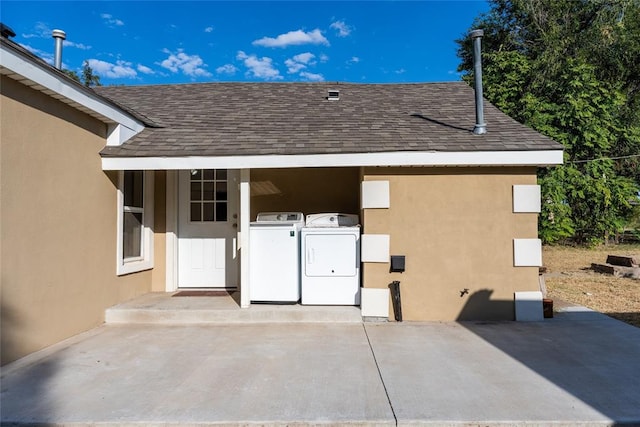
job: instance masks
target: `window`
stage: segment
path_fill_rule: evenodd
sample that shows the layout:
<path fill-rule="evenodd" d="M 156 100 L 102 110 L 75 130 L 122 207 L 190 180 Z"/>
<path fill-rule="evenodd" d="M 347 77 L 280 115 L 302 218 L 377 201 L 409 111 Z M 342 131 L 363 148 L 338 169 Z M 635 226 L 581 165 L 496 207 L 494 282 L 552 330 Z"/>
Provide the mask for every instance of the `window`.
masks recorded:
<path fill-rule="evenodd" d="M 120 174 L 118 196 L 118 240 L 117 273 L 121 275 L 153 268 L 153 172 L 135 171 L 122 171 Z"/>
<path fill-rule="evenodd" d="M 227 221 L 228 196 L 227 189 L 228 184 L 227 179 L 227 170 L 223 169 L 195 169 L 191 171 L 190 184 L 190 222 L 223 222 Z"/>
<path fill-rule="evenodd" d="M 144 212 L 144 173 L 141 171 L 124 171 L 124 177 L 123 196 L 124 200 L 123 207 L 123 258 L 125 262 L 132 260 L 139 260 L 142 256 L 142 244 Z"/>

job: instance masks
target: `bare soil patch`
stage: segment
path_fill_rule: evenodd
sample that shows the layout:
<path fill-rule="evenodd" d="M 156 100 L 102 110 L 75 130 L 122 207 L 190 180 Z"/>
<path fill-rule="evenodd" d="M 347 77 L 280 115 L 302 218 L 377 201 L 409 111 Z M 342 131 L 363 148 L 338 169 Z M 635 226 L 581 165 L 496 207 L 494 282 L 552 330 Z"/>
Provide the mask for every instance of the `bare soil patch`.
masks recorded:
<path fill-rule="evenodd" d="M 587 307 L 628 323 L 640 328 L 640 280 L 629 278 L 616 277 L 595 272 L 590 269 L 591 263 L 605 263 L 608 255 L 631 256 L 640 257 L 640 245 L 632 245 L 602 246 L 594 248 L 580 248 L 561 246 L 544 246 L 543 251 L 543 262 L 547 270 L 545 278 L 549 298 L 567 301 Z"/>

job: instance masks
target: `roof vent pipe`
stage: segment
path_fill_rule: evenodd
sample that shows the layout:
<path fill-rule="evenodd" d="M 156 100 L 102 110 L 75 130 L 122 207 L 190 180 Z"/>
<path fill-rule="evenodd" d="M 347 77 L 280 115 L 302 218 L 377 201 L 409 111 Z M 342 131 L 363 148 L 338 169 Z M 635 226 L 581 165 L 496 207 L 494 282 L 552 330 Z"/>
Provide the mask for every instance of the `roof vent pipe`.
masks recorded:
<path fill-rule="evenodd" d="M 63 42 L 66 38 L 66 33 L 61 30 L 53 29 L 52 35 L 55 40 L 55 47 L 54 64 L 55 68 L 60 69 L 62 68 L 62 52 Z"/>
<path fill-rule="evenodd" d="M 482 69 L 481 54 L 481 38 L 483 37 L 484 33 L 482 29 L 479 29 L 471 31 L 470 35 L 473 41 L 474 76 L 475 96 L 476 118 L 476 122 L 473 133 L 477 135 L 481 135 L 487 133 L 486 124 L 484 120 L 483 101 Z"/>

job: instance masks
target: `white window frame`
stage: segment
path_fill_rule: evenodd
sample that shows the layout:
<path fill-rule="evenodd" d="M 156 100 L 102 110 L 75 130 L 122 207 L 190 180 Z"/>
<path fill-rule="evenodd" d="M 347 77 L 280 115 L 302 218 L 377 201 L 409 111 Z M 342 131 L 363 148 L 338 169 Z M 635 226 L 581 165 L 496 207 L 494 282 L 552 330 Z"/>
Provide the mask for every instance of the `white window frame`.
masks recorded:
<path fill-rule="evenodd" d="M 154 208 L 153 210 L 154 200 L 153 196 L 154 190 L 154 171 L 144 171 L 143 193 L 143 206 L 142 211 L 143 215 L 141 253 L 141 257 L 130 258 L 124 259 L 123 251 L 124 241 L 123 243 L 124 211 L 124 171 L 120 170 L 118 178 L 117 205 L 117 275 L 124 275 L 151 269 L 154 265 L 154 237 L 153 228 Z"/>

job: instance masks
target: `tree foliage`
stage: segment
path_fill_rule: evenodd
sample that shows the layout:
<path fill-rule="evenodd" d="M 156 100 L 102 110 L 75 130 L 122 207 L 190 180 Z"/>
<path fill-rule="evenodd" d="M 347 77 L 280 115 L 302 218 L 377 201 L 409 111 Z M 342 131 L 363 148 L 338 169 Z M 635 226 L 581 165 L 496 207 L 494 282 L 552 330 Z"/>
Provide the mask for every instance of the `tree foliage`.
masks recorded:
<path fill-rule="evenodd" d="M 565 165 L 541 170 L 538 175 L 543 194 L 543 203 L 540 221 L 540 236 L 547 243 L 570 237 L 579 243 L 589 244 L 604 240 L 621 229 L 631 212 L 631 201 L 636 200 L 640 179 L 640 49 L 640 0 L 492 0 L 490 12 L 477 18 L 471 28 L 483 28 L 485 33 L 483 41 L 484 95 L 495 105 L 508 115 L 563 144 L 565 148 Z M 472 49 L 470 39 L 458 40 L 463 78 L 472 84 Z"/>
<path fill-rule="evenodd" d="M 101 86 L 100 79 L 98 75 L 94 73 L 93 69 L 89 65 L 88 61 L 84 61 L 80 76 L 76 71 L 70 70 L 61 70 L 68 76 L 87 87 Z"/>

